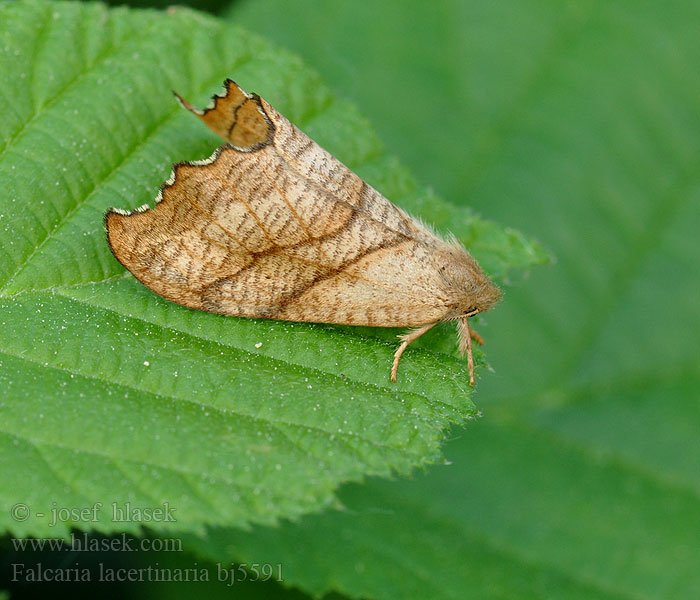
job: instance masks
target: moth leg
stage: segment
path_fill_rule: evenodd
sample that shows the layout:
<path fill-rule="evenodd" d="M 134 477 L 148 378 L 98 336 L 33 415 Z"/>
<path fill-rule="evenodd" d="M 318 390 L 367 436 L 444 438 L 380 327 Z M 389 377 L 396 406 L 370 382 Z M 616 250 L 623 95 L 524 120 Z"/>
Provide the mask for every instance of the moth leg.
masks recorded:
<path fill-rule="evenodd" d="M 483 338 L 480 334 L 470 327 L 469 330 L 472 339 L 480 345 L 484 345 L 486 343 L 485 342 Z"/>
<path fill-rule="evenodd" d="M 470 329 L 467 316 L 458 320 L 459 349 L 461 354 L 464 355 L 465 351 L 467 352 L 468 364 L 470 375 L 470 386 L 474 387 L 474 363 L 472 351 L 472 336 L 473 338 L 475 333 Z M 483 343 L 483 339 L 477 333 L 476 335 L 482 341 L 479 343 Z M 479 340 L 475 337 L 478 342 Z"/>
<path fill-rule="evenodd" d="M 402 335 L 397 336 L 402 340 L 402 342 L 394 354 L 394 359 L 391 374 L 391 381 L 396 382 L 397 371 L 400 358 L 404 351 L 410 343 L 414 341 L 436 325 L 436 323 L 431 323 Z"/>

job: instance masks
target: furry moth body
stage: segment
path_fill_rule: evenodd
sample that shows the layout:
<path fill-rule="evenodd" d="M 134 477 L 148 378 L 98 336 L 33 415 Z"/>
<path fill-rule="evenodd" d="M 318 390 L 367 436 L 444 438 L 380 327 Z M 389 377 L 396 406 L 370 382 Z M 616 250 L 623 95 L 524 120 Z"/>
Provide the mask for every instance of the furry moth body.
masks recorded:
<path fill-rule="evenodd" d="M 114 255 L 139 281 L 164 298 L 193 309 L 243 317 L 384 327 L 416 327 L 403 336 L 392 365 L 391 378 L 395 382 L 399 360 L 407 345 L 441 321 L 457 322 L 460 351 L 468 354 L 471 385 L 474 381 L 471 338 L 480 339 L 470 328 L 468 318 L 489 309 L 499 298 L 499 292 L 470 254 L 454 239 L 444 240 L 397 207 L 294 126 L 259 96 L 247 93 L 229 79 L 223 95 L 215 96 L 210 108 L 200 111 L 178 96 L 182 105 L 194 113 L 226 141 L 208 160 L 175 164 L 171 178 L 162 186 L 154 209 L 143 207 L 130 212 L 112 208 L 104 217 L 109 245 Z"/>

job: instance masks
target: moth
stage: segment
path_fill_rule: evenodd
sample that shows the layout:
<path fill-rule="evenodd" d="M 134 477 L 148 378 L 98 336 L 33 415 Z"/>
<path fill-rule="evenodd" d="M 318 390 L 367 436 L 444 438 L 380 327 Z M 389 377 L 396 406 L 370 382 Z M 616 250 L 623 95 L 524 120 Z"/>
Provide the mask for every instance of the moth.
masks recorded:
<path fill-rule="evenodd" d="M 467 352 L 471 386 L 475 385 L 471 339 L 484 343 L 470 327 L 469 318 L 492 307 L 501 294 L 466 249 L 453 237 L 445 239 L 401 210 L 288 121 L 257 94 L 248 94 L 229 78 L 206 110 L 198 110 L 176 93 L 177 100 L 226 141 L 208 160 L 176 163 L 169 179 L 162 185 L 153 210 L 146 205 L 131 211 L 110 208 L 104 219 L 110 249 L 119 262 L 152 291 L 173 302 L 194 309 L 242 317 L 380 327 L 414 327 L 400 338 L 391 369 L 391 380 L 395 382 L 400 358 L 407 346 L 438 323 L 451 320 L 457 323 L 460 352 Z"/>

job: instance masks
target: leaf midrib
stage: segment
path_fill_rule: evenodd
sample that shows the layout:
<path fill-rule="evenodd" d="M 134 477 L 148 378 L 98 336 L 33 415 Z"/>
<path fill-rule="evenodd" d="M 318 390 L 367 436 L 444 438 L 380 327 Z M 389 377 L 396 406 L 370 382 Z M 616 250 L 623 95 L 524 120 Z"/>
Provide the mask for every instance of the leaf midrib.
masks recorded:
<path fill-rule="evenodd" d="M 571 379 L 584 358 L 604 332 L 606 323 L 610 321 L 617 307 L 626 300 L 627 294 L 639 280 L 639 275 L 658 249 L 669 230 L 674 224 L 685 203 L 689 201 L 691 188 L 700 180 L 700 160 L 679 177 L 678 182 L 668 186 L 667 196 L 658 197 L 657 203 L 648 220 L 652 225 L 645 228 L 644 234 L 638 237 L 633 245 L 628 246 L 629 251 L 619 268 L 609 279 L 615 285 L 610 287 L 602 302 L 598 306 L 591 309 L 589 317 L 581 328 L 579 336 L 571 345 L 573 350 L 569 358 L 558 373 L 553 374 L 547 387 L 553 387 Z"/>
<path fill-rule="evenodd" d="M 9 138 L 7 143 L 0 151 L 0 161 L 15 143 L 24 135 L 26 131 L 33 123 L 38 118 L 47 110 L 56 103 L 85 77 L 90 74 L 114 54 L 130 43 L 136 38 L 142 38 L 145 33 L 150 29 L 155 27 L 159 23 L 155 22 L 143 27 L 135 29 L 132 33 L 126 36 L 115 45 L 111 46 L 96 57 L 93 63 L 89 64 L 86 69 L 82 70 L 72 79 L 59 89 L 55 95 L 47 100 L 41 108 L 29 119 L 21 126 L 19 130 Z M 52 6 L 46 6 L 45 16 L 47 17 L 42 27 L 47 27 L 53 20 L 51 14 Z M 34 6 L 43 6 L 43 3 L 27 2 Z M 103 8 L 104 14 L 109 14 L 108 9 Z M 32 78 L 34 78 L 34 72 L 32 72 Z"/>

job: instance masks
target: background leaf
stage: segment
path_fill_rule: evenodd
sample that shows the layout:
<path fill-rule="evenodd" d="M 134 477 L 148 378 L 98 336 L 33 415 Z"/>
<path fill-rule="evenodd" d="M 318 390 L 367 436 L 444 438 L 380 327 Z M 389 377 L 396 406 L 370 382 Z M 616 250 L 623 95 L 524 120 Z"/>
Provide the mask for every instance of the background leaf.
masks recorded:
<path fill-rule="evenodd" d="M 286 115 L 402 205 L 462 236 L 502 281 L 516 270 L 547 259 L 544 252 L 515 232 L 496 227 L 417 188 L 411 177 L 383 152 L 373 132 L 352 107 L 338 101 L 298 59 L 241 30 L 191 10 L 136 11 L 79 3 L 0 3 L 0 87 L 6 112 L 0 124 L 0 388 L 4 391 L 0 405 L 0 526 L 19 535 L 65 535 L 70 527 L 140 532 L 139 522 L 113 523 L 112 502 L 153 509 L 167 502 L 174 510 L 175 521 L 151 524 L 157 530 L 202 531 L 202 524 L 237 525 L 266 523 L 336 504 L 333 493 L 341 482 L 401 472 L 437 459 L 446 425 L 473 417 L 465 362 L 455 357 L 454 342 L 443 352 L 444 332 L 410 353 L 397 386 L 387 382 L 395 332 L 234 319 L 188 310 L 164 301 L 136 282 L 110 255 L 101 224 L 109 206 L 132 208 L 151 200 L 175 160 L 207 157 L 220 142 L 173 101 L 171 88 L 203 106 L 228 75 L 248 89 L 258 91 Z M 71 516 L 52 528 L 50 508 L 90 508 L 97 501 L 105 506 L 94 523 Z M 9 508 L 19 501 L 32 509 L 28 520 L 13 519 Z"/>
<path fill-rule="evenodd" d="M 360 598 L 695 598 L 700 592 L 697 560 L 700 555 L 700 465 L 698 341 L 700 282 L 697 233 L 700 222 L 700 138 L 698 5 L 690 2 L 527 2 L 335 3 L 331 7 L 304 0 L 289 11 L 283 3 L 263 0 L 232 4 L 232 18 L 300 52 L 342 95 L 360 102 L 384 138 L 420 176 L 453 201 L 476 206 L 484 215 L 537 234 L 558 258 L 555 268 L 536 271 L 528 285 L 509 290 L 504 304 L 489 317 L 489 357 L 497 372 L 482 380 L 484 418 L 464 432 L 456 429 L 445 450 L 452 467 L 437 466 L 410 482 L 377 481 L 343 488 L 345 511 L 312 516 L 279 529 L 257 528 L 248 533 L 214 530 L 200 550 L 213 556 L 264 557 L 287 564 L 287 581 L 317 594 L 332 588 Z"/>

